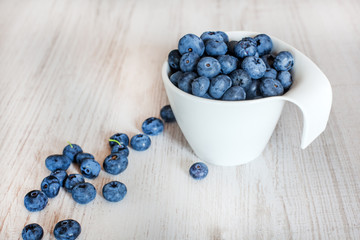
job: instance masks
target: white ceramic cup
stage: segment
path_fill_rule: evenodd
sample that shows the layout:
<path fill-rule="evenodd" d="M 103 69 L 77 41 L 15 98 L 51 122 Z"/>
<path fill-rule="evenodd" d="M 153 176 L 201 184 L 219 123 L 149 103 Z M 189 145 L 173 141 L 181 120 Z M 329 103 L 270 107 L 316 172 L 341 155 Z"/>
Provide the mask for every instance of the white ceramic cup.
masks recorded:
<path fill-rule="evenodd" d="M 318 136 L 324 131 L 328 120 L 332 102 L 332 93 L 331 86 L 327 78 L 315 64 L 303 54 L 293 47 L 274 37 L 270 36 L 273 42 L 273 52 L 290 51 L 294 57 L 294 66 L 292 70 L 293 84 L 288 92 L 281 96 L 263 98 L 254 100 L 238 101 L 232 101 L 212 100 L 198 97 L 184 92 L 171 83 L 169 78 L 170 70 L 167 60 L 162 66 L 162 76 L 167 95 L 178 124 L 187 141 L 197 156 L 203 161 L 217 165 L 230 166 L 244 164 L 258 157 L 262 153 L 274 130 L 281 114 L 285 102 L 289 101 L 297 105 L 302 111 L 304 120 L 301 147 L 305 148 Z M 240 40 L 244 37 L 255 37 L 258 33 L 254 32 L 238 31 L 227 33 L 231 40 Z"/>

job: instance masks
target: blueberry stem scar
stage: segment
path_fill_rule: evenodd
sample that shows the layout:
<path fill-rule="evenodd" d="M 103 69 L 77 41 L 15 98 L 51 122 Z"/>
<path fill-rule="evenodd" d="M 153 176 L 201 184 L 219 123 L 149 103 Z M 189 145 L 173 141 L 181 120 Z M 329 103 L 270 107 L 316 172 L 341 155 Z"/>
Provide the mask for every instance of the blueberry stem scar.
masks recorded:
<path fill-rule="evenodd" d="M 73 145 L 68 141 L 67 141 L 69 144 L 72 149 L 73 147 Z"/>
<path fill-rule="evenodd" d="M 123 145 L 118 141 L 113 139 L 109 139 L 110 142 L 115 142 L 119 144 L 121 146 Z"/>

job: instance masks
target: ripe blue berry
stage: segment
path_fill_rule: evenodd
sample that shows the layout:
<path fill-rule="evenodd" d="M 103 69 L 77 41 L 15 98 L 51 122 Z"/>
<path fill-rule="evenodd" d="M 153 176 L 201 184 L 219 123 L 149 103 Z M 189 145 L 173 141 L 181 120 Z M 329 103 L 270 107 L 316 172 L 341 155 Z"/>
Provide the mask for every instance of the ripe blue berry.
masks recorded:
<path fill-rule="evenodd" d="M 119 142 L 123 145 L 128 146 L 129 142 L 129 138 L 127 134 L 123 133 L 117 133 L 112 136 L 109 138 L 115 140 Z M 110 141 L 109 142 L 110 147 L 115 147 L 113 146 L 118 145 L 118 143 Z"/>
<path fill-rule="evenodd" d="M 221 72 L 224 74 L 228 74 L 235 70 L 237 67 L 239 63 L 238 59 L 236 57 L 228 55 L 222 55 L 217 58 L 221 66 Z"/>
<path fill-rule="evenodd" d="M 201 57 L 197 54 L 193 52 L 191 52 L 183 54 L 180 60 L 180 67 L 181 71 L 186 72 L 191 72 L 195 70 L 198 62 L 200 58 Z"/>
<path fill-rule="evenodd" d="M 161 108 L 160 113 L 161 118 L 166 122 L 172 122 L 176 121 L 176 120 L 170 105 L 165 105 L 165 106 Z"/>
<path fill-rule="evenodd" d="M 204 41 L 202 42 L 206 43 L 206 41 L 211 39 L 214 40 L 220 41 L 224 41 L 223 37 L 220 33 L 212 31 L 209 31 L 202 33 L 203 34 L 199 37 Z"/>
<path fill-rule="evenodd" d="M 197 36 L 194 34 L 186 34 L 180 39 L 178 45 L 178 49 L 181 55 L 182 55 L 188 52 L 193 52 L 201 56 L 203 55 L 205 48 L 203 40 L 202 40 Z"/>
<path fill-rule="evenodd" d="M 131 139 L 130 143 L 132 148 L 137 151 L 142 151 L 146 150 L 150 147 L 151 143 L 151 140 L 147 135 L 143 134 L 138 134 L 134 136 Z"/>
<path fill-rule="evenodd" d="M 200 162 L 196 162 L 198 163 L 195 163 L 190 167 L 189 172 L 191 176 L 192 177 L 197 180 L 200 180 L 206 177 L 208 173 L 208 168 L 205 163 Z"/>
<path fill-rule="evenodd" d="M 264 34 L 260 34 L 254 37 L 254 38 L 256 42 L 257 46 L 257 51 L 259 54 L 259 56 L 264 56 L 262 55 L 268 54 L 271 52 L 273 45 L 271 38 L 268 35 Z"/>
<path fill-rule="evenodd" d="M 233 86 L 227 90 L 224 94 L 222 98 L 222 100 L 231 101 L 235 101 L 242 100 L 246 99 L 246 93 L 244 89 L 242 87 L 238 86 Z"/>
<path fill-rule="evenodd" d="M 117 153 L 123 156 L 128 157 L 129 153 L 129 151 L 128 147 L 127 147 L 124 145 L 114 145 L 116 146 L 112 147 L 111 153 Z"/>
<path fill-rule="evenodd" d="M 46 167 L 51 171 L 62 170 L 67 170 L 69 167 L 71 163 L 71 159 L 63 155 L 51 155 L 46 158 L 45 163 Z"/>
<path fill-rule="evenodd" d="M 77 153 L 83 152 L 80 146 L 79 146 L 75 144 L 70 144 L 66 146 L 63 150 L 63 155 L 66 156 L 73 162 L 75 161 L 75 157 Z"/>
<path fill-rule="evenodd" d="M 120 155 L 122 154 L 115 153 L 114 154 L 110 154 L 110 155 L 106 157 L 103 163 L 103 167 L 106 172 L 115 175 L 119 174 L 122 172 L 126 169 L 128 165 L 128 161 L 127 157 Z"/>
<path fill-rule="evenodd" d="M 122 200 L 125 196 L 127 192 L 127 190 L 126 186 L 122 183 L 118 181 L 112 181 L 106 184 L 105 184 L 102 190 L 103 195 L 105 199 L 111 202 L 118 202 Z"/>
<path fill-rule="evenodd" d="M 101 167 L 99 163 L 93 159 L 85 159 L 81 162 L 80 169 L 80 170 L 83 176 L 87 178 L 92 179 L 96 178 L 99 174 L 100 173 Z"/>
<path fill-rule="evenodd" d="M 186 72 L 186 74 L 185 72 L 180 80 L 179 78 L 178 86 L 180 89 L 188 93 L 191 93 L 191 83 L 198 75 L 194 72 Z"/>
<path fill-rule="evenodd" d="M 209 89 L 209 93 L 212 97 L 216 99 L 220 99 L 227 90 L 231 87 L 232 83 L 232 82 L 229 76 L 225 75 L 219 75 L 216 77 L 211 79 L 211 83 Z"/>
<path fill-rule="evenodd" d="M 273 68 L 273 65 L 275 58 L 272 54 L 268 54 L 261 56 L 261 58 L 264 62 L 266 66 L 267 71 L 269 68 Z"/>
<path fill-rule="evenodd" d="M 262 59 L 258 57 L 253 56 L 249 56 L 244 59 L 241 65 L 242 68 L 249 74 L 252 79 L 259 79 L 264 76 L 266 70 L 266 66 Z"/>
<path fill-rule="evenodd" d="M 174 70 L 180 70 L 180 60 L 181 56 L 180 52 L 176 49 L 174 50 L 173 50 L 169 53 L 168 58 L 168 62 L 170 67 Z"/>
<path fill-rule="evenodd" d="M 43 229 L 39 224 L 33 223 L 25 226 L 22 231 L 22 238 L 25 240 L 41 240 L 43 237 Z"/>
<path fill-rule="evenodd" d="M 257 99 L 262 97 L 262 95 L 260 89 L 261 80 L 253 80 L 249 88 L 246 92 L 246 99 L 250 99 L 249 100 L 253 99 Z"/>
<path fill-rule="evenodd" d="M 93 155 L 89 153 L 85 153 L 81 152 L 83 153 L 79 153 L 75 156 L 75 160 L 74 162 L 80 165 L 83 160 L 86 159 L 95 159 Z"/>
<path fill-rule="evenodd" d="M 160 134 L 163 130 L 164 129 L 164 125 L 162 121 L 162 120 L 159 119 L 154 117 L 149 117 L 151 118 L 148 118 L 143 122 L 142 127 L 143 132 L 148 135 L 153 136 Z"/>
<path fill-rule="evenodd" d="M 182 71 L 178 71 L 174 73 L 170 76 L 170 81 L 176 86 L 178 86 L 178 83 L 180 79 L 184 76 L 184 73 Z"/>
<path fill-rule="evenodd" d="M 28 211 L 32 212 L 40 211 L 45 208 L 48 202 L 48 198 L 44 192 L 37 190 L 33 190 L 26 194 L 24 198 L 24 204 Z"/>
<path fill-rule="evenodd" d="M 78 174 L 70 174 L 66 179 L 64 184 L 65 190 L 71 193 L 73 187 L 80 183 L 84 183 L 85 181 L 84 177 L 82 175 Z"/>
<path fill-rule="evenodd" d="M 65 170 L 55 170 L 57 171 L 53 171 L 50 175 L 50 176 L 54 176 L 58 179 L 61 186 L 63 187 L 64 185 L 65 180 L 68 176 Z"/>
<path fill-rule="evenodd" d="M 264 78 L 271 78 L 276 79 L 277 73 L 277 71 L 275 69 L 271 68 L 267 68 L 263 77 Z"/>
<path fill-rule="evenodd" d="M 210 81 L 207 77 L 203 76 L 200 77 L 195 79 L 194 79 L 192 83 L 192 94 L 196 96 L 202 97 L 208 90 L 210 85 Z"/>
<path fill-rule="evenodd" d="M 63 220 L 59 222 L 55 225 L 53 233 L 56 239 L 59 240 L 74 240 L 79 236 L 81 232 L 81 228 L 80 224 L 76 221 L 71 219 L 66 219 L 68 220 Z"/>
<path fill-rule="evenodd" d="M 241 69 L 236 69 L 236 70 L 230 73 L 229 76 L 232 81 L 232 85 L 234 86 L 238 86 L 242 87 L 246 91 L 248 90 L 252 82 L 252 80 L 250 76 L 245 70 Z"/>
<path fill-rule="evenodd" d="M 96 190 L 94 186 L 90 183 L 86 182 L 84 183 L 80 183 L 74 186 L 71 193 L 72 194 L 72 198 L 78 203 L 82 204 L 86 204 L 90 202 L 95 199 L 96 195 Z"/>
<path fill-rule="evenodd" d="M 277 80 L 269 78 L 264 78 L 266 79 L 262 79 L 262 81 L 260 85 L 260 90 L 262 94 L 264 97 L 277 96 L 281 95 L 284 93 L 284 89 L 281 83 Z"/>
<path fill-rule="evenodd" d="M 292 79 L 291 73 L 288 71 L 280 71 L 277 76 L 277 79 L 280 81 L 284 88 L 284 91 L 287 91 L 291 86 L 293 82 Z"/>
<path fill-rule="evenodd" d="M 58 179 L 54 176 L 51 175 L 44 178 L 41 184 L 41 188 L 42 192 L 44 192 L 48 198 L 53 198 L 57 196 L 59 192 L 61 185 Z"/>
<path fill-rule="evenodd" d="M 216 31 L 216 34 L 220 34 L 222 37 L 224 42 L 227 43 L 229 42 L 229 38 L 227 34 L 225 32 L 221 31 Z"/>
<path fill-rule="evenodd" d="M 235 45 L 234 50 L 235 56 L 240 58 L 244 58 L 250 56 L 255 56 L 257 52 L 256 43 L 256 42 L 253 38 L 247 37 L 245 38 L 244 38 Z"/>
<path fill-rule="evenodd" d="M 205 49 L 206 53 L 210 56 L 218 56 L 226 54 L 227 50 L 228 52 L 227 45 L 224 41 L 220 41 L 211 39 L 205 42 Z"/>
<path fill-rule="evenodd" d="M 276 70 L 279 71 L 288 71 L 293 67 L 294 63 L 294 59 L 291 53 L 287 51 L 283 51 L 281 52 L 276 55 L 273 65 Z"/>
<path fill-rule="evenodd" d="M 199 75 L 200 76 L 204 76 L 210 78 L 217 76 L 221 71 L 221 66 L 218 60 L 212 57 L 204 57 L 202 58 L 201 58 L 197 65 L 197 71 Z"/>

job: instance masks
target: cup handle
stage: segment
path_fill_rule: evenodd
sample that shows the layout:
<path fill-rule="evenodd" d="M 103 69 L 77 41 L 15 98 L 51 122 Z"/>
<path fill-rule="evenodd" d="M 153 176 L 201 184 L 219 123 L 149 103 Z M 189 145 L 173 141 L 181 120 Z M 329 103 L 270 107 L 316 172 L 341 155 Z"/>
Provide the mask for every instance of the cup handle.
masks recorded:
<path fill-rule="evenodd" d="M 332 103 L 332 91 L 331 86 L 327 78 L 321 70 L 310 59 L 298 52 L 301 55 L 302 61 L 296 62 L 296 72 L 293 72 L 294 83 L 289 91 L 281 97 L 285 100 L 294 103 L 300 108 L 303 114 L 303 131 L 301 143 L 301 148 L 304 149 L 324 131 L 326 127 L 330 112 Z M 301 81 L 296 81 L 297 78 Z"/>

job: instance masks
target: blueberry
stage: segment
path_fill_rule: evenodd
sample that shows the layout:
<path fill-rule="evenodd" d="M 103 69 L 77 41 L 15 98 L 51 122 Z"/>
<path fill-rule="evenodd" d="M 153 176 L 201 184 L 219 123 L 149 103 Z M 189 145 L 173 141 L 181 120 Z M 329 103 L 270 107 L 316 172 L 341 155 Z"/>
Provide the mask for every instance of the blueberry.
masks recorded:
<path fill-rule="evenodd" d="M 181 55 L 182 55 L 188 52 L 193 52 L 201 56 L 203 55 L 205 48 L 204 43 L 199 37 L 194 34 L 186 34 L 180 39 L 178 45 L 178 49 Z"/>
<path fill-rule="evenodd" d="M 236 57 L 228 55 L 222 55 L 217 58 L 221 66 L 221 72 L 224 74 L 228 74 L 235 70 L 237 67 L 239 63 L 238 59 Z"/>
<path fill-rule="evenodd" d="M 235 45 L 234 50 L 235 56 L 240 58 L 244 58 L 249 56 L 253 56 L 257 53 L 256 42 L 254 39 L 247 37 L 249 38 L 244 38 Z"/>
<path fill-rule="evenodd" d="M 133 149 L 137 151 L 142 151 L 146 150 L 150 147 L 151 143 L 151 139 L 146 135 L 142 134 L 138 134 L 134 136 L 131 139 L 130 143 Z"/>
<path fill-rule="evenodd" d="M 207 165 L 201 162 L 197 162 L 192 165 L 189 170 L 190 176 L 197 180 L 200 180 L 206 177 L 208 173 L 208 169 Z"/>
<path fill-rule="evenodd" d="M 176 120 L 170 105 L 165 105 L 167 106 L 162 107 L 160 111 L 160 115 L 162 119 L 166 122 L 172 122 L 176 121 Z"/>
<path fill-rule="evenodd" d="M 211 39 L 207 41 L 206 41 L 205 45 L 205 49 L 206 53 L 210 56 L 218 56 L 226 54 L 227 50 L 227 44 L 223 41 L 219 41 Z"/>
<path fill-rule="evenodd" d="M 85 181 L 84 177 L 82 175 L 78 174 L 70 174 L 67 179 L 66 179 L 64 184 L 65 190 L 71 193 L 73 187 L 80 183 L 84 183 Z"/>
<path fill-rule="evenodd" d="M 228 54 L 230 54 L 234 56 L 235 56 L 235 51 L 234 51 L 236 44 L 237 46 L 238 41 L 229 41 L 227 44 L 228 50 Z"/>
<path fill-rule="evenodd" d="M 293 67 L 294 63 L 294 59 L 291 53 L 287 51 L 282 51 L 276 55 L 273 65 L 276 70 L 279 71 L 288 71 Z"/>
<path fill-rule="evenodd" d="M 190 93 L 191 93 L 191 83 L 198 75 L 194 72 L 185 72 L 183 76 L 179 81 L 178 83 L 178 87 L 185 92 Z"/>
<path fill-rule="evenodd" d="M 268 69 L 267 68 L 263 77 L 264 78 L 271 78 L 276 79 L 277 73 L 277 71 L 275 69 L 271 68 Z"/>
<path fill-rule="evenodd" d="M 33 223 L 25 226 L 22 231 L 22 238 L 25 240 L 41 240 L 43 237 L 43 229 L 39 224 Z"/>
<path fill-rule="evenodd" d="M 222 37 L 224 42 L 227 43 L 229 42 L 229 38 L 227 34 L 225 32 L 221 31 L 217 31 L 216 34 L 220 34 Z"/>
<path fill-rule="evenodd" d="M 210 84 L 210 80 L 206 77 L 205 76 L 201 76 L 201 77 L 194 79 L 192 83 L 192 94 L 196 96 L 202 96 L 206 93 L 209 88 Z"/>
<path fill-rule="evenodd" d="M 80 169 L 81 172 L 83 176 L 87 178 L 92 179 L 96 178 L 99 174 L 101 169 L 101 167 L 99 163 L 93 159 L 89 158 L 90 159 L 85 159 L 81 162 Z"/>
<path fill-rule="evenodd" d="M 260 89 L 261 80 L 253 80 L 249 88 L 246 92 L 246 99 L 257 99 L 262 97 L 262 95 Z"/>
<path fill-rule="evenodd" d="M 78 203 L 82 204 L 86 204 L 90 202 L 95 199 L 96 195 L 96 190 L 94 186 L 90 183 L 86 182 L 84 183 L 80 183 L 74 186 L 71 193 L 72 194 L 72 198 Z"/>
<path fill-rule="evenodd" d="M 162 120 L 159 119 L 154 117 L 149 117 L 151 118 L 148 118 L 143 122 L 142 127 L 143 132 L 148 135 L 153 136 L 160 134 L 163 130 L 164 129 L 164 125 L 162 121 Z"/>
<path fill-rule="evenodd" d="M 211 83 L 209 89 L 209 95 L 216 99 L 220 99 L 227 90 L 231 87 L 232 83 L 232 82 L 229 76 L 225 75 L 219 75 L 216 77 L 211 79 Z"/>
<path fill-rule="evenodd" d="M 63 150 L 63 155 L 68 157 L 72 162 L 74 162 L 76 154 L 83 152 L 80 146 L 79 146 L 75 144 L 70 144 L 66 146 Z"/>
<path fill-rule="evenodd" d="M 178 83 L 180 79 L 184 76 L 184 73 L 182 71 L 178 71 L 174 73 L 169 77 L 171 78 L 169 78 L 172 83 L 176 86 L 178 86 Z"/>
<path fill-rule="evenodd" d="M 234 86 L 238 86 L 242 87 L 246 91 L 248 90 L 252 82 L 252 80 L 250 76 L 245 70 L 241 69 L 237 69 L 229 74 L 229 76 L 232 81 L 232 85 Z"/>
<path fill-rule="evenodd" d="M 257 51 L 259 54 L 259 56 L 264 56 L 262 55 L 268 54 L 271 52 L 273 45 L 271 38 L 268 35 L 264 34 L 260 34 L 254 37 L 254 38 L 257 44 Z"/>
<path fill-rule="evenodd" d="M 50 176 L 54 176 L 58 179 L 61 186 L 64 186 L 64 183 L 66 179 L 68 176 L 68 175 L 65 170 L 55 170 L 57 171 L 53 171 L 50 175 Z"/>
<path fill-rule="evenodd" d="M 242 68 L 249 74 L 252 79 L 259 79 L 264 76 L 266 70 L 266 66 L 262 59 L 254 56 L 249 56 L 251 57 L 246 57 L 243 61 L 241 65 Z"/>
<path fill-rule="evenodd" d="M 57 196 L 59 192 L 61 185 L 58 179 L 55 176 L 49 176 L 44 178 L 41 184 L 41 188 L 42 192 L 44 192 L 48 198 L 53 198 Z"/>
<path fill-rule="evenodd" d="M 33 190 L 26 194 L 24 198 L 24 204 L 27 210 L 31 211 L 29 212 L 34 212 L 43 210 L 46 206 L 48 202 L 48 198 L 44 192 L 37 190 Z"/>
<path fill-rule="evenodd" d="M 221 66 L 218 60 L 212 57 L 204 57 L 202 58 L 201 58 L 197 65 L 197 71 L 200 76 L 204 76 L 210 78 L 217 76 L 220 72 L 221 70 Z"/>
<path fill-rule="evenodd" d="M 121 155 L 126 157 L 129 156 L 129 151 L 128 147 L 127 147 L 123 145 L 116 145 L 112 148 L 111 153 L 117 153 Z"/>
<path fill-rule="evenodd" d="M 264 62 L 266 66 L 266 68 L 267 70 L 274 67 L 273 66 L 273 65 L 275 58 L 272 54 L 268 54 L 261 56 L 261 58 Z"/>
<path fill-rule="evenodd" d="M 103 163 L 103 167 L 106 172 L 115 175 L 119 174 L 122 172 L 126 169 L 128 165 L 128 161 L 127 157 L 121 155 L 117 153 L 113 153 L 115 154 L 110 154 L 110 155 L 106 157 Z"/>
<path fill-rule="evenodd" d="M 284 88 L 284 91 L 287 91 L 291 86 L 293 82 L 291 74 L 289 71 L 280 71 L 277 76 L 277 78 L 281 83 Z"/>
<path fill-rule="evenodd" d="M 46 158 L 45 163 L 46 167 L 51 171 L 60 170 L 67 170 L 69 167 L 71 163 L 71 159 L 63 155 L 51 155 Z"/>
<path fill-rule="evenodd" d="M 180 60 L 181 56 L 180 52 L 176 49 L 174 50 L 172 50 L 168 55 L 168 63 L 170 67 L 174 70 L 180 70 Z"/>
<path fill-rule="evenodd" d="M 183 54 L 180 60 L 180 69 L 184 72 L 191 72 L 195 70 L 198 62 L 200 58 L 201 57 L 197 54 L 193 52 L 191 52 Z"/>
<path fill-rule="evenodd" d="M 105 199 L 111 202 L 118 202 L 122 200 L 125 196 L 127 192 L 127 190 L 126 186 L 122 183 L 118 181 L 112 181 L 106 184 L 105 184 L 102 190 L 103 195 Z"/>
<path fill-rule="evenodd" d="M 260 85 L 260 90 L 262 94 L 264 97 L 277 96 L 281 95 L 284 93 L 284 89 L 281 83 L 277 80 L 269 78 L 264 78 L 266 79 L 263 79 Z"/>
<path fill-rule="evenodd" d="M 127 146 L 129 145 L 129 138 L 127 134 L 123 133 L 117 133 L 113 135 L 109 138 L 112 140 L 115 140 L 124 145 Z M 118 145 L 118 143 L 113 141 L 109 141 L 110 148 L 111 147 L 112 147 L 116 145 Z"/>
<path fill-rule="evenodd" d="M 75 156 L 75 160 L 74 162 L 80 165 L 83 160 L 86 159 L 95 159 L 93 155 L 89 153 L 79 153 Z"/>
<path fill-rule="evenodd" d="M 206 41 L 211 39 L 213 40 L 220 41 L 224 41 L 223 37 L 220 33 L 212 31 L 206 31 L 208 32 L 204 32 L 200 37 L 203 41 L 205 44 L 206 42 Z"/>
<path fill-rule="evenodd" d="M 72 219 L 66 219 L 68 220 L 63 220 L 59 222 L 55 225 L 53 233 L 56 239 L 59 240 L 74 240 L 79 236 L 81 232 L 81 228 L 80 224 L 76 221 Z"/>
<path fill-rule="evenodd" d="M 242 100 L 246 99 L 246 93 L 244 89 L 242 87 L 238 86 L 233 86 L 227 90 L 224 94 L 222 98 L 222 100 L 231 101 L 235 101 Z"/>

